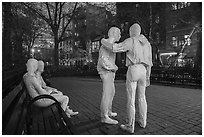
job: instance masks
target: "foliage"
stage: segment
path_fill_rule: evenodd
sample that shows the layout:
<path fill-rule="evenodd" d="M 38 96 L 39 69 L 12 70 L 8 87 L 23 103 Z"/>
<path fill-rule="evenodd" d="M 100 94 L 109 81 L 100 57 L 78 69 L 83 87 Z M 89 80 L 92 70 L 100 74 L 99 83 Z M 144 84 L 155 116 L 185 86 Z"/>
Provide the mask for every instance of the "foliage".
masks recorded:
<path fill-rule="evenodd" d="M 43 20 L 38 18 L 28 10 L 27 9 L 22 3 L 14 3 L 16 2 L 12 3 L 12 12 L 13 16 L 12 21 L 12 26 L 14 34 L 14 40 L 16 36 L 18 41 L 20 37 L 22 40 L 21 46 L 22 45 L 24 45 L 26 49 L 27 47 L 28 53 L 29 55 L 30 51 L 30 50 L 34 44 L 35 40 L 39 37 L 41 37 L 46 30 L 46 26 Z"/>
<path fill-rule="evenodd" d="M 52 36 L 54 37 L 55 47 L 55 65 L 58 65 L 58 49 L 59 43 L 68 39 L 72 37 L 71 33 L 68 32 L 70 31 L 72 26 L 71 21 L 77 8 L 85 6 L 89 3 L 86 3 L 82 2 L 78 3 L 70 2 L 42 2 L 40 3 L 34 2 L 32 3 L 24 3 L 24 4 L 30 11 L 31 12 L 45 21 L 50 28 L 52 32 Z M 91 4 L 99 6 L 107 7 L 108 10 L 112 9 L 113 6 L 114 8 L 114 3 L 109 3 L 103 2 L 101 3 L 91 3 Z"/>
<path fill-rule="evenodd" d="M 6 67 L 7 66 L 14 66 L 19 65 L 22 63 L 24 64 L 30 54 L 30 49 L 33 45 L 36 38 L 40 36 L 41 36 L 42 32 L 45 27 L 43 20 L 40 19 L 31 12 L 29 12 L 25 6 L 18 2 L 6 3 L 7 2 L 3 3 L 3 18 L 2 22 L 3 26 L 3 37 L 4 41 L 3 46 L 4 44 L 2 51 L 3 49 L 4 54 L 9 54 L 8 58 L 4 56 L 3 60 Z M 6 5 L 10 5 L 10 8 L 6 7 Z"/>
<path fill-rule="evenodd" d="M 99 2 L 101 3 L 87 2 L 78 2 L 80 3 L 74 2 L 11 2 L 12 7 L 11 10 L 12 15 L 11 24 L 11 42 L 14 48 L 13 58 L 19 59 L 14 56 L 25 54 L 25 53 L 27 57 L 30 55 L 30 50 L 34 44 L 43 45 L 47 45 L 50 43 L 45 39 L 53 39 L 55 46 L 55 57 L 56 65 L 58 64 L 57 59 L 58 61 L 58 47 L 59 43 L 68 39 L 72 38 L 72 33 L 70 33 L 72 25 L 71 21 L 77 8 L 91 4 L 97 6 L 101 6 L 106 7 L 108 11 L 113 7 L 114 3 Z M 39 43 L 42 42 L 42 44 Z"/>
<path fill-rule="evenodd" d="M 66 32 L 69 31 L 70 31 L 69 26 L 75 10 L 77 6 L 77 3 L 69 2 L 52 2 L 38 3 L 34 2 L 36 3 L 24 3 L 24 4 L 31 12 L 39 17 L 44 20 L 47 24 L 51 28 L 53 37 L 54 37 L 55 49 L 54 55 L 55 63 L 56 67 L 59 63 L 58 57 L 58 49 L 59 43 L 65 40 L 70 37 L 69 33 Z"/>

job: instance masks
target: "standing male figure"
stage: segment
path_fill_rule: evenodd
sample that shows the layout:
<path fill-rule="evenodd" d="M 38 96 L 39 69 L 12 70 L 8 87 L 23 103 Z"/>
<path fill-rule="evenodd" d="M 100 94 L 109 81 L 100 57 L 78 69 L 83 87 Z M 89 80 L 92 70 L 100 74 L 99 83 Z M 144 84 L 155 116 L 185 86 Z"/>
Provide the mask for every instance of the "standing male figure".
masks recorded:
<path fill-rule="evenodd" d="M 120 42 L 118 47 L 122 48 L 121 47 L 122 44 L 123 50 L 117 49 L 117 44 L 111 44 L 104 40 L 102 40 L 102 44 L 106 47 L 108 48 L 112 46 L 113 48 L 114 46 L 114 52 L 122 52 L 127 51 L 126 56 L 126 65 L 128 69 L 126 77 L 127 102 L 127 109 L 128 123 L 124 125 L 121 125 L 121 128 L 131 133 L 134 133 L 135 121 L 135 97 L 136 91 L 138 92 L 138 96 L 139 116 L 139 120 L 138 122 L 140 126 L 144 128 L 146 127 L 147 113 L 147 104 L 146 100 L 145 91 L 146 87 L 150 85 L 150 76 L 152 64 L 152 55 L 151 46 L 150 44 L 144 35 L 140 34 L 141 33 L 141 29 L 139 25 L 139 24 L 134 23 L 129 29 L 130 37 L 121 43 Z"/>
<path fill-rule="evenodd" d="M 113 48 L 106 48 L 102 45 L 100 48 L 99 53 L 99 57 L 97 67 L 98 72 L 102 80 L 103 84 L 103 91 L 102 96 L 100 109 L 101 111 L 101 121 L 102 123 L 113 124 L 118 124 L 118 121 L 110 118 L 110 116 L 117 116 L 117 113 L 113 113 L 112 110 L 112 104 L 113 98 L 115 94 L 115 88 L 114 84 L 115 74 L 118 68 L 115 64 L 115 59 L 116 53 L 113 52 Z M 108 32 L 108 39 L 103 39 L 106 41 L 112 44 L 120 39 L 120 31 L 119 29 L 115 27 L 111 27 Z"/>

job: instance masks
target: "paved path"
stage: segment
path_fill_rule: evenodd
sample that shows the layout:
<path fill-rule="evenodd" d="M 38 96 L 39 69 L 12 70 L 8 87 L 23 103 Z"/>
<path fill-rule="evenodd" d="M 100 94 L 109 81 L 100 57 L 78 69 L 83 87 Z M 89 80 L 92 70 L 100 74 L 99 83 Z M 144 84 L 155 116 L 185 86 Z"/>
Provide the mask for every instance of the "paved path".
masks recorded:
<path fill-rule="evenodd" d="M 146 94 L 148 106 L 148 113 L 147 126 L 145 129 L 141 129 L 137 124 L 135 130 L 135 134 L 140 135 L 146 134 L 157 135 L 182 135 L 191 134 L 193 135 L 202 134 L 202 90 L 197 89 L 193 89 L 181 88 L 165 86 L 152 85 L 146 89 Z M 120 129 L 119 125 L 112 125 L 104 124 L 100 123 L 100 104 L 102 89 L 102 84 L 100 79 L 79 78 L 71 77 L 72 78 L 64 77 L 58 78 L 52 78 L 51 81 L 53 86 L 62 91 L 70 97 L 70 107 L 74 110 L 79 111 L 80 115 L 70 118 L 79 135 L 85 135 L 89 134 L 100 135 L 121 135 L 128 134 Z M 116 92 L 113 103 L 113 111 L 118 113 L 118 116 L 116 118 L 120 124 L 125 122 L 126 114 L 126 100 L 125 81 L 115 81 Z M 138 115 L 136 113 L 136 119 L 138 119 Z"/>

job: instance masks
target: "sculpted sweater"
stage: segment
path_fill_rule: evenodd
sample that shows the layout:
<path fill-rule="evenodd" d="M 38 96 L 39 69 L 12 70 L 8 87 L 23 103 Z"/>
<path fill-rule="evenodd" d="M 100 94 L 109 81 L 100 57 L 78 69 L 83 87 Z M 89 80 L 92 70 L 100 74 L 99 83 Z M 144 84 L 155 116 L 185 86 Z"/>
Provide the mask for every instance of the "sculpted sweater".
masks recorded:
<path fill-rule="evenodd" d="M 99 56 L 97 66 L 97 70 L 99 74 L 102 74 L 106 72 L 115 72 L 119 69 L 118 68 L 115 64 L 116 53 L 114 52 L 113 51 L 112 45 L 108 45 L 104 46 L 102 42 L 102 46 L 100 48 L 99 52 Z M 106 41 L 105 39 L 102 40 Z"/>

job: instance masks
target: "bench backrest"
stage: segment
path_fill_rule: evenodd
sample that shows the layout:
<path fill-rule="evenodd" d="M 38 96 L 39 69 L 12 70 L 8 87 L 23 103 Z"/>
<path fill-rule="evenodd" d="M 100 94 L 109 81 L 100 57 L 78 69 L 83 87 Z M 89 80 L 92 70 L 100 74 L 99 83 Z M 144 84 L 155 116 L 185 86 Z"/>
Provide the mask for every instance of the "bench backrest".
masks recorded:
<path fill-rule="evenodd" d="M 26 107 L 27 100 L 26 102 L 27 95 L 26 97 L 25 87 L 23 82 L 22 82 L 17 86 L 6 96 L 2 99 L 2 131 L 3 135 L 12 134 L 10 135 L 23 134 L 25 123 L 26 109 L 25 105 Z"/>

